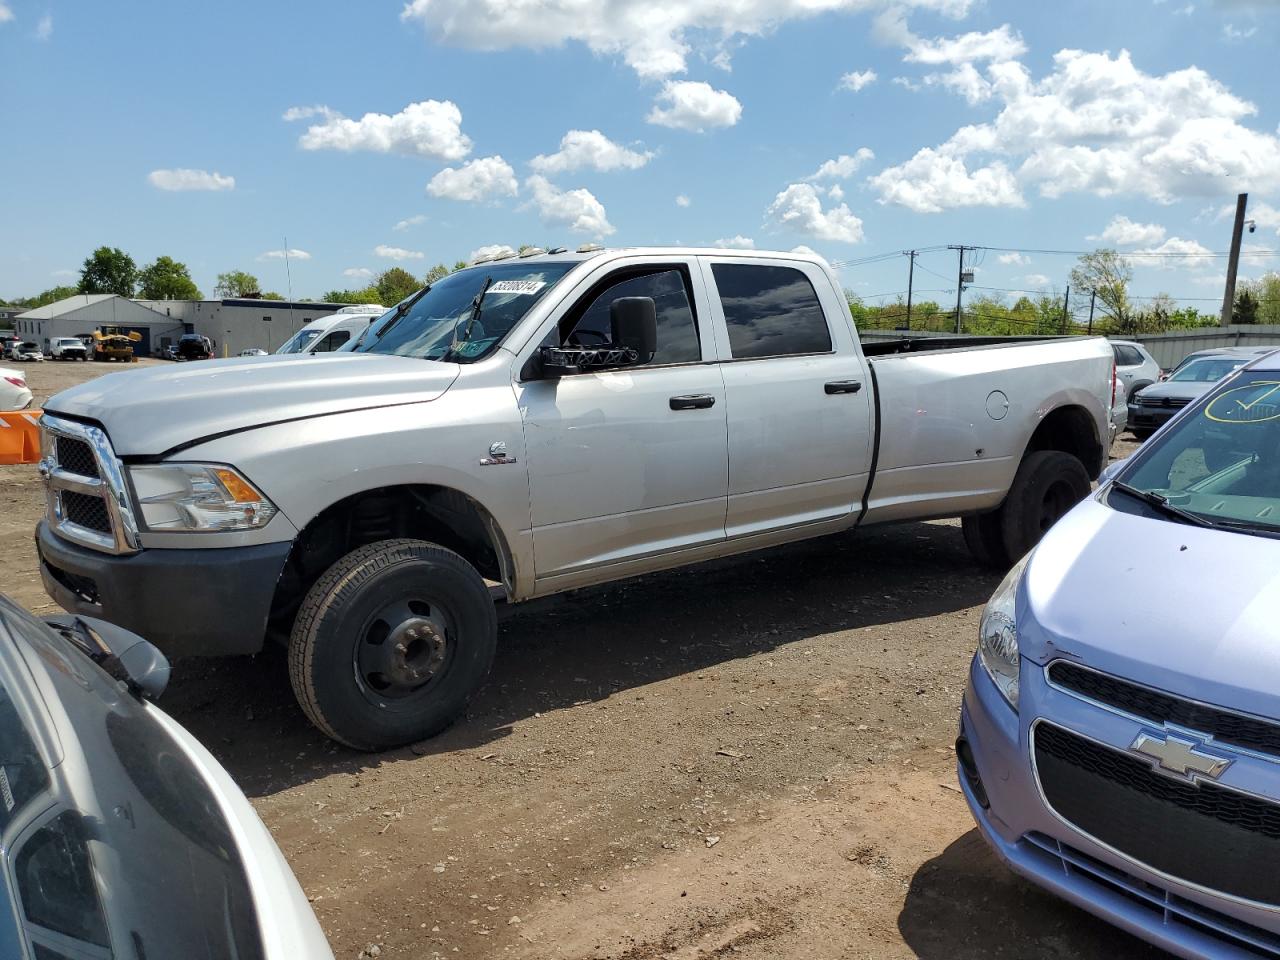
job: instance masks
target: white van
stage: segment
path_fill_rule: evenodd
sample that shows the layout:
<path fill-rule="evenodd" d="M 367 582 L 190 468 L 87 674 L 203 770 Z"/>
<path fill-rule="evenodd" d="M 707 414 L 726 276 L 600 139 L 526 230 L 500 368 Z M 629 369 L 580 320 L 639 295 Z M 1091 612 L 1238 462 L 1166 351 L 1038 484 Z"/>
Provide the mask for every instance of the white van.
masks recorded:
<path fill-rule="evenodd" d="M 318 319 L 306 325 L 274 352 L 278 354 L 333 352 L 351 339 L 363 332 L 372 321 L 386 312 L 386 308 L 377 304 L 364 304 L 343 307 L 335 313 Z"/>

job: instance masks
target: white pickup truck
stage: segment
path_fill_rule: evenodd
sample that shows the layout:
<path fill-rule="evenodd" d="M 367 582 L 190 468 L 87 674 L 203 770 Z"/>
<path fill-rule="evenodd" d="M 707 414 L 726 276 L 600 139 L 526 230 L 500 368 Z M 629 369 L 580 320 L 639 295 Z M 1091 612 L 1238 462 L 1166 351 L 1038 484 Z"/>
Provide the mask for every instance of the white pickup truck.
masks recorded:
<path fill-rule="evenodd" d="M 54 396 L 44 416 L 48 513 L 36 531 L 45 588 L 62 606 L 134 629 L 172 655 L 253 654 L 270 635 L 287 640 L 293 689 L 310 718 L 330 737 L 372 751 L 430 736 L 457 717 L 489 668 L 497 637 L 495 606 L 869 524 L 962 516 L 967 543 L 981 558 L 1003 564 L 1017 558 L 1084 494 L 1105 463 L 1114 375 L 1113 352 L 1105 340 L 859 342 L 839 282 L 824 260 L 803 254 L 640 248 L 559 252 L 484 263 L 449 275 L 385 315 L 354 352 L 233 359 L 107 375 Z"/>

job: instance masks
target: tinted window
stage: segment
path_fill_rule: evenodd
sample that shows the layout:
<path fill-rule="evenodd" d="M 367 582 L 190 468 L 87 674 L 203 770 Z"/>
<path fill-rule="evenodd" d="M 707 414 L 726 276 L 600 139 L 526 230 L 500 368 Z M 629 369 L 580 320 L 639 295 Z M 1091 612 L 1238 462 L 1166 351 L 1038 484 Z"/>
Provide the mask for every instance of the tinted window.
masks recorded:
<path fill-rule="evenodd" d="M 350 339 L 350 331 L 344 330 L 340 330 L 328 334 L 317 344 L 312 352 L 332 352 L 338 349 Z"/>
<path fill-rule="evenodd" d="M 102 946 L 109 946 L 106 924 L 94 881 L 85 828 L 79 815 L 65 811 L 30 837 L 18 851 L 15 861 L 17 888 L 27 920 L 33 924 L 78 940 Z"/>
<path fill-rule="evenodd" d="M 831 348 L 830 336 L 824 314 L 812 285 L 804 274 L 794 268 L 746 264 L 713 264 L 712 269 L 725 314 L 732 356 L 736 358 L 756 358 L 829 352 Z"/>
<path fill-rule="evenodd" d="M 1117 364 L 1121 366 L 1130 366 L 1141 365 L 1143 361 L 1142 357 L 1136 349 L 1130 346 L 1116 344 L 1114 350 Z"/>
<path fill-rule="evenodd" d="M 0 830 L 6 828 L 14 816 L 34 797 L 49 786 L 49 776 L 28 731 L 24 726 L 7 691 L 0 685 Z"/>
<path fill-rule="evenodd" d="M 657 316 L 657 350 L 650 364 L 694 362 L 702 359 L 694 315 L 683 272 L 673 269 L 650 274 L 630 277 L 608 286 L 597 295 L 572 327 L 564 343 L 587 347 L 597 346 L 611 341 L 610 306 L 615 299 L 626 297 L 648 297 L 654 299 Z"/>

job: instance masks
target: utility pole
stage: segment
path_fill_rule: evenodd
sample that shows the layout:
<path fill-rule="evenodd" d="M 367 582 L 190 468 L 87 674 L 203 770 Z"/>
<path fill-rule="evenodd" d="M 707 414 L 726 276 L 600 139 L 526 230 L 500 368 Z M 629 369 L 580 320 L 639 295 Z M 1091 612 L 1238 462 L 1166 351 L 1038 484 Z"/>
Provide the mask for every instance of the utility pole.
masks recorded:
<path fill-rule="evenodd" d="M 1064 336 L 1068 333 L 1069 303 L 1070 286 L 1067 285 L 1064 297 L 1064 301 L 1062 325 L 1062 332 Z"/>
<path fill-rule="evenodd" d="M 1088 324 L 1088 334 L 1092 336 L 1093 330 L 1094 309 L 1096 300 L 1096 289 L 1091 291 L 1090 306 Z"/>
<path fill-rule="evenodd" d="M 906 309 L 906 330 L 910 331 L 911 314 L 912 310 L 913 282 L 914 264 L 917 253 L 914 249 L 909 252 L 910 263 L 909 268 L 909 278 L 908 293 Z"/>
<path fill-rule="evenodd" d="M 964 269 L 964 257 L 966 250 L 976 249 L 965 245 L 948 245 L 948 249 L 956 249 L 959 253 L 959 261 L 957 279 L 956 324 L 955 332 L 958 334 L 962 333 L 962 294 L 966 280 L 971 283 L 973 279 L 972 271 L 967 274 Z"/>
<path fill-rule="evenodd" d="M 1231 323 L 1233 311 L 1238 264 L 1244 226 L 1248 195 L 1242 192 L 1238 197 L 1230 249 L 1223 303 L 1220 321 L 1221 327 Z"/>

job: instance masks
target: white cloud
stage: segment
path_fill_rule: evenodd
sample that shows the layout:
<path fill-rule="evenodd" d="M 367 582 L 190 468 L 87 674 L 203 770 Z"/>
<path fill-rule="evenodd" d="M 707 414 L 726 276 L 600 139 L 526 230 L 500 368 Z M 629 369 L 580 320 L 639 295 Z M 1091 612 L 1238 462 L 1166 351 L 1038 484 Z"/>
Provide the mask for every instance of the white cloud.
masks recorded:
<path fill-rule="evenodd" d="M 687 208 L 691 205 L 691 200 L 687 195 L 681 194 L 675 197 L 675 203 L 678 207 Z"/>
<path fill-rule="evenodd" d="M 9 22 L 15 19 L 15 15 L 9 5 L 1 0 L 0 1 L 0 24 Z"/>
<path fill-rule="evenodd" d="M 1192 67 L 1160 75 L 1147 74 L 1135 67 L 1127 50 L 1115 55 L 1064 49 L 1055 55 L 1052 72 L 1037 82 L 1020 62 L 996 62 L 987 68 L 986 78 L 1002 108 L 990 122 L 962 127 L 939 147 L 921 149 L 911 161 L 889 168 L 872 179 L 885 200 L 932 211 L 963 205 L 1012 205 L 1020 202 L 1020 189 L 1032 185 L 1049 198 L 1080 191 L 1105 196 L 1132 194 L 1167 203 L 1190 196 L 1219 196 L 1244 190 L 1263 192 L 1280 188 L 1280 137 L 1243 126 L 1240 121 L 1258 111 L 1200 68 Z M 952 189 L 957 182 L 970 182 L 967 189 Z"/>
<path fill-rule="evenodd" d="M 1028 288 L 1035 289 L 1047 288 L 1050 284 L 1050 278 L 1042 274 L 1032 273 L 1034 274 L 1028 274 L 1023 277 L 1023 282 L 1027 284 Z"/>
<path fill-rule="evenodd" d="M 1026 205 L 1014 176 L 1001 161 L 970 171 L 962 157 L 941 149 L 923 148 L 909 161 L 884 170 L 867 181 L 882 194 L 879 202 L 900 204 L 918 212 L 936 213 L 949 208 L 975 206 L 1005 206 L 1018 207 Z"/>
<path fill-rule="evenodd" d="M 853 155 L 841 154 L 835 159 L 826 161 L 812 174 L 804 179 L 811 181 L 826 179 L 846 179 L 851 176 L 865 163 L 874 158 L 874 154 L 869 148 L 861 147 Z"/>
<path fill-rule="evenodd" d="M 346 268 L 342 271 L 342 275 L 351 279 L 364 280 L 371 279 L 374 275 L 374 271 L 368 268 L 360 267 Z"/>
<path fill-rule="evenodd" d="M 865 11 L 879 7 L 884 0 L 633 0 L 600 3 L 587 0 L 548 0 L 513 3 L 506 0 L 408 0 L 402 9 L 402 20 L 420 23 L 430 36 L 449 45 L 491 51 L 515 48 L 548 49 L 572 40 L 582 43 L 597 56 L 620 57 L 643 78 L 664 78 L 684 72 L 694 43 L 719 50 L 712 64 L 727 65 L 726 45 L 738 37 L 761 36 L 788 21 L 812 18 L 825 13 Z M 937 11 L 953 18 L 966 14 L 973 0 L 904 0 L 904 5 Z"/>
<path fill-rule="evenodd" d="M 428 220 L 425 214 L 417 214 L 399 221 L 392 227 L 393 231 L 401 232 L 405 231 L 414 226 L 420 225 Z"/>
<path fill-rule="evenodd" d="M 1092 240 L 1099 240 L 1121 246 L 1136 245 L 1140 244 L 1147 245 L 1157 244 L 1165 239 L 1166 231 L 1164 227 L 1157 224 L 1145 224 L 1136 222 L 1123 215 L 1115 215 L 1100 235 L 1091 235 L 1086 238 Z"/>
<path fill-rule="evenodd" d="M 367 113 L 358 120 L 351 119 L 325 106 L 295 107 L 286 111 L 282 118 L 289 121 L 321 117 L 322 121 L 311 126 L 299 139 L 299 145 L 306 150 L 366 151 L 430 157 L 450 161 L 460 160 L 471 151 L 472 142 L 460 129 L 462 116 L 459 108 L 450 101 L 428 100 L 409 104 L 397 114 Z"/>
<path fill-rule="evenodd" d="M 304 250 L 294 248 L 265 251 L 256 258 L 260 261 L 279 260 L 286 259 L 304 261 L 312 259 L 312 255 L 308 252 Z"/>
<path fill-rule="evenodd" d="M 1131 252 L 1138 255 L 1149 254 L 1157 256 L 1140 256 L 1134 259 L 1135 264 L 1170 270 L 1214 265 L 1215 261 L 1210 250 L 1196 241 L 1177 237 L 1171 237 L 1157 246 L 1135 250 Z"/>
<path fill-rule="evenodd" d="M 875 81 L 879 77 L 873 69 L 868 69 L 863 71 L 855 71 L 842 75 L 838 85 L 840 89 L 858 92 Z"/>
<path fill-rule="evenodd" d="M 808 255 L 817 257 L 825 262 L 827 262 L 825 257 L 809 246 L 801 244 L 792 248 L 790 252 L 792 253 Z"/>
<path fill-rule="evenodd" d="M 845 195 L 843 189 L 837 184 L 830 186 L 827 192 L 827 195 L 830 199 L 838 201 L 843 200 Z"/>
<path fill-rule="evenodd" d="M 485 245 L 473 250 L 467 258 L 468 262 L 472 262 L 481 257 L 504 256 L 510 256 L 515 254 L 516 250 L 512 247 L 508 245 L 496 244 Z"/>
<path fill-rule="evenodd" d="M 994 90 L 993 85 L 976 70 L 972 63 L 965 62 L 950 72 L 928 74 L 922 79 L 925 86 L 941 86 L 961 96 L 971 105 L 976 105 L 990 99 Z"/>
<path fill-rule="evenodd" d="M 1265 229 L 1274 229 L 1280 234 L 1280 209 L 1263 202 L 1249 203 L 1246 214 L 1246 219 L 1254 219 L 1258 227 Z M 1221 209 L 1220 218 L 1234 217 L 1235 204 L 1233 203 Z"/>
<path fill-rule="evenodd" d="M 532 201 L 545 224 L 566 225 L 572 231 L 599 237 L 607 236 L 615 232 L 615 228 L 609 223 L 604 207 L 590 191 L 583 189 L 561 190 L 542 176 L 536 174 L 526 179 L 525 184 L 532 194 Z"/>
<path fill-rule="evenodd" d="M 35 35 L 36 39 L 42 41 L 46 41 L 52 36 L 54 26 L 52 14 L 47 13 L 40 18 L 37 24 Z"/>
<path fill-rule="evenodd" d="M 397 261 L 416 260 L 424 259 L 425 254 L 421 252 L 382 244 L 378 244 L 373 250 L 374 255 L 383 258 Z"/>
<path fill-rule="evenodd" d="M 1223 27 L 1223 36 L 1226 41 L 1231 42 L 1241 42 L 1254 36 L 1258 30 L 1257 26 L 1253 26 L 1246 28 L 1237 28 L 1233 23 L 1226 23 Z"/>
<path fill-rule="evenodd" d="M 177 168 L 179 169 L 157 169 L 148 174 L 148 180 L 154 188 L 166 191 L 223 191 L 235 189 L 235 178 L 218 173 L 195 169 Z"/>
<path fill-rule="evenodd" d="M 971 63 L 977 61 L 1005 61 L 1015 59 L 1026 52 L 1027 48 L 1020 35 L 1007 24 L 988 32 L 971 32 L 948 38 L 941 37 L 929 40 L 915 36 L 905 31 L 899 40 L 908 48 L 903 60 L 930 65 Z"/>
<path fill-rule="evenodd" d="M 710 61 L 712 66 L 730 74 L 732 71 L 731 59 L 729 53 L 725 50 L 719 50 Z"/>
<path fill-rule="evenodd" d="M 719 239 L 714 242 L 714 246 L 720 248 L 750 250 L 755 249 L 755 244 L 752 238 L 741 235 L 736 235 L 730 238 L 725 238 Z"/>
<path fill-rule="evenodd" d="M 654 106 L 646 119 L 648 123 L 701 133 L 710 128 L 734 126 L 742 116 L 742 105 L 734 96 L 725 91 L 715 89 L 705 82 L 697 81 L 668 81 L 655 100 Z"/>
<path fill-rule="evenodd" d="M 784 228 L 811 235 L 819 239 L 849 243 L 857 243 L 863 240 L 863 223 L 843 203 L 824 211 L 817 189 L 811 183 L 793 183 L 777 195 L 766 211 L 766 219 Z"/>
<path fill-rule="evenodd" d="M 1000 264 L 1023 266 L 1031 263 L 1030 258 L 1018 252 L 1011 252 L 998 255 L 997 259 Z"/>
<path fill-rule="evenodd" d="M 532 169 L 539 173 L 552 175 L 586 168 L 604 172 L 622 169 L 637 169 L 645 166 L 654 154 L 649 151 L 635 151 L 614 142 L 598 130 L 571 130 L 562 137 L 559 151 L 553 154 L 536 156 L 529 162 Z"/>
<path fill-rule="evenodd" d="M 446 168 L 438 172 L 427 184 L 426 190 L 429 195 L 463 201 L 477 201 L 494 202 L 500 197 L 517 195 L 518 183 L 513 169 L 500 155 L 472 160 L 458 169 Z"/>

